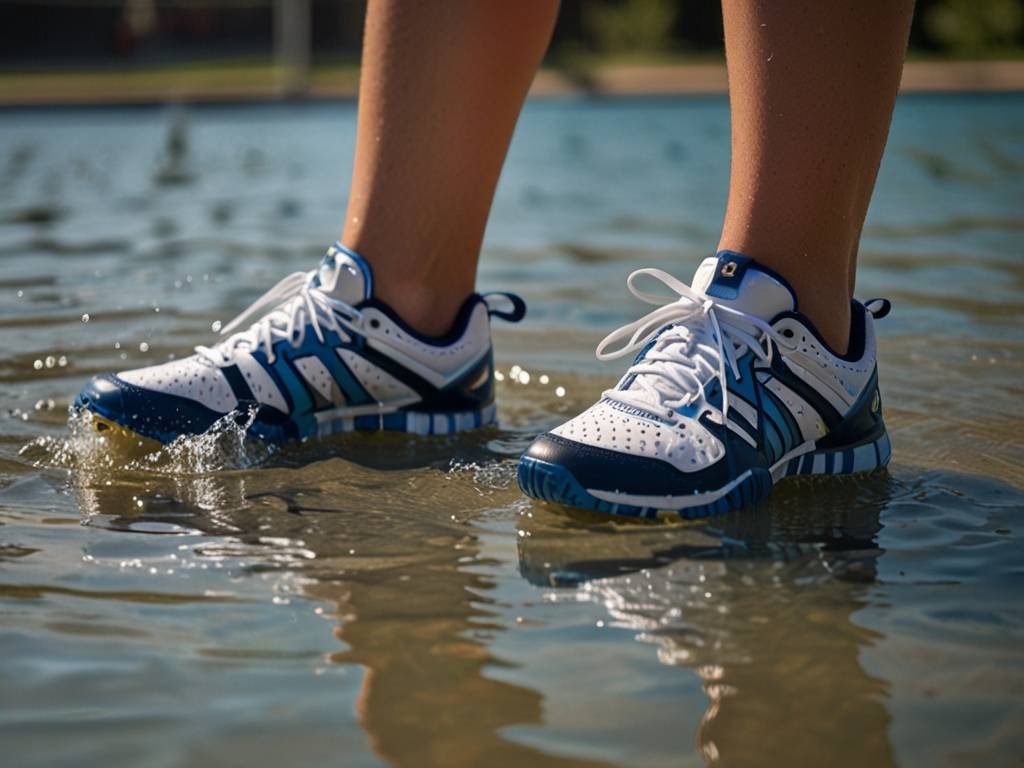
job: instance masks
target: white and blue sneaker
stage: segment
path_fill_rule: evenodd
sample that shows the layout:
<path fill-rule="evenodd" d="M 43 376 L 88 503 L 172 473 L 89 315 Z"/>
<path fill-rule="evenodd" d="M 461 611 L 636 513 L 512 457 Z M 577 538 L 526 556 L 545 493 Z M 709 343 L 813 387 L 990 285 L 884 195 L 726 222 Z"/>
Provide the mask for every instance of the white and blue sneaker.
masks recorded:
<path fill-rule="evenodd" d="M 197 347 L 193 356 L 154 366 L 94 377 L 78 396 L 74 405 L 92 412 L 98 429 L 117 427 L 166 444 L 183 435 L 202 434 L 226 416 L 238 417 L 258 439 L 276 443 L 355 430 L 387 430 L 427 435 L 453 433 L 494 423 L 495 413 L 490 317 L 516 322 L 525 315 L 525 303 L 514 294 L 474 294 L 465 300 L 448 335 L 441 338 L 427 338 L 410 328 L 390 307 L 374 297 L 371 268 L 358 254 L 335 243 L 317 270 L 290 274 L 224 328 L 225 339 L 212 347 Z"/>
<path fill-rule="evenodd" d="M 644 317 L 608 335 L 597 348 L 598 358 L 607 359 L 638 353 L 624 377 L 588 410 L 535 440 L 519 462 L 519 487 L 532 498 L 614 514 L 653 518 L 664 514 L 691 518 L 724 512 L 760 500 L 782 478 L 798 475 L 838 475 L 869 471 L 887 464 L 892 450 L 883 420 L 878 386 L 873 318 L 888 314 L 888 301 L 852 302 L 852 327 L 848 352 L 842 356 L 830 350 L 808 319 L 797 311 L 796 296 L 783 278 L 740 254 L 724 251 L 700 264 L 691 288 L 659 269 L 641 269 L 629 276 L 632 294 L 659 307 Z M 660 280 L 679 296 L 666 299 L 637 289 L 634 281 L 644 275 Z M 608 347 L 624 340 L 624 345 L 611 352 Z"/>

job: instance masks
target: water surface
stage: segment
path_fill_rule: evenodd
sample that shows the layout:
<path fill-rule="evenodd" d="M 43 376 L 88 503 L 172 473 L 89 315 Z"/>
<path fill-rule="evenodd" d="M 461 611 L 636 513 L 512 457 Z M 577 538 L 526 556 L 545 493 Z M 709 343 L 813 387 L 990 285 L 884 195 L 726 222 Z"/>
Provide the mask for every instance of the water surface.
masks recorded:
<path fill-rule="evenodd" d="M 901 98 L 864 240 L 858 294 L 891 297 L 896 309 L 880 324 L 883 395 L 896 451 L 891 469 L 865 478 L 791 482 L 757 507 L 691 524 L 639 526 L 526 501 L 514 487 L 515 458 L 533 436 L 589 404 L 618 374 L 591 356 L 601 335 L 647 310 L 630 300 L 622 281 L 637 266 L 658 266 L 686 278 L 715 242 L 726 193 L 728 116 L 724 99 L 533 102 L 521 121 L 497 199 L 481 270 L 481 288 L 519 291 L 531 305 L 526 323 L 496 328 L 500 427 L 455 437 L 347 436 L 260 456 L 228 433 L 154 455 L 115 453 L 68 429 L 66 407 L 88 375 L 158 362 L 211 339 L 211 323 L 227 320 L 285 273 L 312 266 L 339 229 L 356 118 L 352 105 L 0 112 L 0 537 L 0 744 L 13 765 L 473 765 L 1019 765 L 1024 749 L 1022 381 L 1024 96 Z M 508 374 L 515 364 L 531 374 L 525 385 Z"/>

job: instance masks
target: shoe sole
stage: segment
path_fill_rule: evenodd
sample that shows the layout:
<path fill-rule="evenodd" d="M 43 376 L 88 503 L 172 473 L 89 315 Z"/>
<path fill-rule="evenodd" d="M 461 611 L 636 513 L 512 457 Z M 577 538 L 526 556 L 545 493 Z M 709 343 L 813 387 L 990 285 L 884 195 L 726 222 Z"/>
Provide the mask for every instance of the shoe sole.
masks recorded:
<path fill-rule="evenodd" d="M 86 409 L 91 417 L 89 424 L 93 432 L 109 441 L 119 449 L 131 450 L 140 455 L 145 455 L 161 448 L 162 444 L 153 438 L 142 435 L 90 409 Z"/>
<path fill-rule="evenodd" d="M 768 495 L 776 482 L 788 477 L 822 475 L 829 476 L 863 474 L 885 466 L 891 457 L 891 444 L 888 434 L 883 428 L 881 436 L 857 445 L 817 451 L 808 451 L 796 456 L 785 456 L 770 469 L 756 468 L 749 470 L 723 488 L 691 497 L 668 497 L 670 503 L 653 505 L 648 497 L 604 493 L 585 489 L 564 466 L 529 457 L 523 457 L 518 465 L 517 477 L 520 488 L 527 495 L 538 500 L 615 515 L 651 519 L 695 519 L 723 513 L 757 502 Z M 597 493 L 611 498 L 599 498 Z"/>
<path fill-rule="evenodd" d="M 316 436 L 323 437 L 333 434 L 361 431 L 391 431 L 425 436 L 451 434 L 468 431 L 493 424 L 496 420 L 496 405 L 492 403 L 480 410 L 440 413 L 395 410 L 388 412 L 332 417 L 319 414 L 313 415 L 316 420 L 313 432 Z"/>
<path fill-rule="evenodd" d="M 426 436 L 433 435 L 453 434 L 491 425 L 496 422 L 496 405 L 492 403 L 482 409 L 473 411 L 438 413 L 407 411 L 396 411 L 350 416 L 312 417 L 308 429 L 309 436 L 320 437 L 352 432 L 375 432 L 386 431 Z M 136 442 L 154 449 L 171 441 L 151 435 L 146 435 L 119 423 L 90 404 L 78 406 L 91 414 L 93 431 L 100 435 L 114 440 Z M 274 443 L 295 442 L 276 437 L 277 427 L 266 427 L 258 422 L 249 427 L 253 434 Z"/>

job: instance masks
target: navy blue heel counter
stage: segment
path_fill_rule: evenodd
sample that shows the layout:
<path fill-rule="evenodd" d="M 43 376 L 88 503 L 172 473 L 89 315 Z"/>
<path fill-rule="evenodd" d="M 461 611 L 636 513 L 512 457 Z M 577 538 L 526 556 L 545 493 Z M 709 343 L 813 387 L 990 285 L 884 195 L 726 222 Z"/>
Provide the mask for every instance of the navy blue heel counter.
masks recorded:
<path fill-rule="evenodd" d="M 885 430 L 881 397 L 876 369 L 858 399 L 841 422 L 816 444 L 816 449 L 840 448 L 859 444 L 877 439 Z"/>
<path fill-rule="evenodd" d="M 452 412 L 480 410 L 492 404 L 495 398 L 493 355 L 493 348 L 489 348 L 487 352 L 476 364 L 457 379 L 441 389 L 421 392 L 422 400 L 408 409 L 414 410 L 426 410 L 442 412 Z"/>

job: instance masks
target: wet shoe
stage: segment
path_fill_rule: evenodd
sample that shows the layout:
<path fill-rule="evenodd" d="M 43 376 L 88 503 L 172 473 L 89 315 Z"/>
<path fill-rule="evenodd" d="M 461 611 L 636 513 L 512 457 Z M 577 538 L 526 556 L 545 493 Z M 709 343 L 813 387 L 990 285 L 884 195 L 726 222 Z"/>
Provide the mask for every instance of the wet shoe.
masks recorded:
<path fill-rule="evenodd" d="M 852 304 L 852 332 L 847 354 L 839 355 L 830 350 L 808 319 L 797 311 L 796 297 L 784 279 L 740 254 L 724 251 L 700 264 L 691 288 L 656 268 L 636 271 L 628 278 L 631 292 L 649 303 L 662 305 L 643 318 L 608 335 L 598 347 L 598 358 L 609 359 L 636 353 L 635 361 L 618 384 L 585 412 L 535 440 L 519 462 L 518 484 L 528 496 L 565 505 L 623 515 L 699 517 L 741 507 L 767 495 L 775 482 L 793 475 L 837 475 L 868 471 L 887 464 L 891 447 L 883 420 L 878 386 L 873 318 L 885 316 L 890 306 L 884 299 Z M 643 275 L 658 279 L 679 295 L 675 301 L 638 290 L 634 280 Z M 610 345 L 626 340 L 623 347 L 609 353 Z"/>
<path fill-rule="evenodd" d="M 424 434 L 452 433 L 493 423 L 495 415 L 490 319 L 492 315 L 515 323 L 525 315 L 525 304 L 514 294 L 473 294 L 462 306 L 448 336 L 428 339 L 410 328 L 389 306 L 374 298 L 371 268 L 360 256 L 337 243 L 329 249 L 319 269 L 286 277 L 223 329 L 224 340 L 211 347 L 197 347 L 193 356 L 159 365 L 94 377 L 76 398 L 75 406 L 93 412 L 98 429 L 117 427 L 166 443 L 184 435 L 201 434 L 229 415 L 247 426 L 250 433 L 274 443 L 355 430 L 385 430 Z"/>

